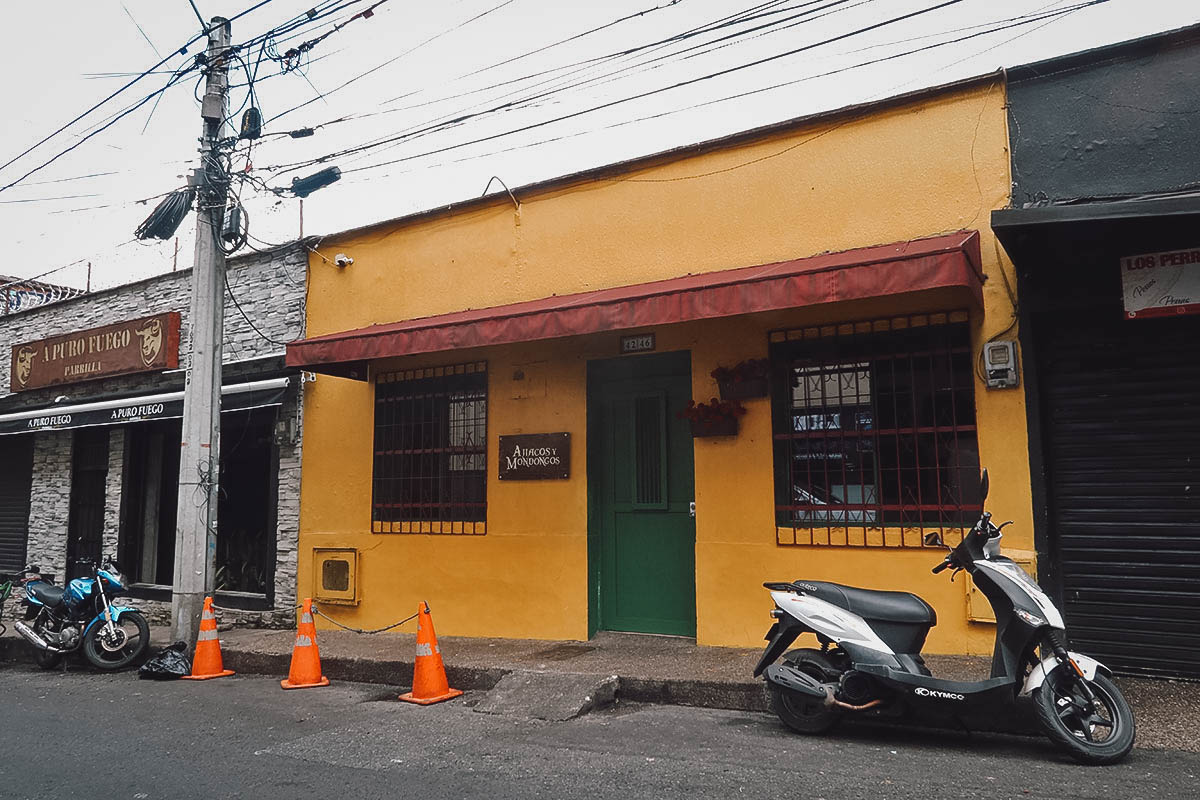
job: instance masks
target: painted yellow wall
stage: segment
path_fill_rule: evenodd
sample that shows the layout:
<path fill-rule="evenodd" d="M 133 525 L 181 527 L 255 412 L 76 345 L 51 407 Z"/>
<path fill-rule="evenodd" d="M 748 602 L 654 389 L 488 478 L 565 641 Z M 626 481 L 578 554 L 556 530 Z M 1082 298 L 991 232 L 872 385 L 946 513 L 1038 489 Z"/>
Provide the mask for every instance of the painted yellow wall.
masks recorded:
<path fill-rule="evenodd" d="M 966 229 L 979 229 L 983 248 L 985 313 L 972 313 L 974 346 L 1010 326 L 1012 309 L 1002 270 L 1012 284 L 1012 268 L 988 228 L 989 210 L 1007 205 L 1009 181 L 1003 86 L 999 82 L 955 90 L 856 120 L 829 122 L 555 191 L 522 196 L 519 211 L 509 201 L 328 238 L 319 253 L 347 252 L 355 265 L 340 271 L 315 254 L 310 260 L 309 335 L 548 296 L 777 261 Z M 584 639 L 587 629 L 586 362 L 615 355 L 618 333 L 401 359 L 372 369 L 485 360 L 489 363 L 488 532 L 484 537 L 370 534 L 372 390 L 370 384 L 322 376 L 306 388 L 299 582 L 302 596 L 312 591 L 312 547 L 359 547 L 361 606 L 330 611 L 349 624 L 372 627 L 406 616 L 420 599 L 433 605 L 439 634 Z M 768 400 L 754 400 L 737 439 L 696 440 L 698 642 L 717 645 L 756 645 L 769 621 L 763 580 L 805 577 L 916 591 L 936 606 L 940 618 L 926 649 L 935 652 L 989 652 L 993 626 L 967 622 L 964 584 L 928 574 L 937 557 L 930 551 L 778 546 L 775 537 Z M 853 320 L 948 307 L 946 297 L 930 294 L 659 328 L 657 350 L 690 349 L 696 398 L 715 395 L 711 369 L 767 353 L 767 330 L 821 322 Z M 976 385 L 980 453 L 992 476 L 991 507 L 1000 519 L 1014 518 L 1005 543 L 1025 551 L 1034 549 L 1023 391 L 987 391 Z M 497 482 L 496 435 L 535 431 L 570 431 L 573 443 L 570 481 L 528 484 Z M 519 365 L 528 378 L 520 389 L 511 378 Z"/>

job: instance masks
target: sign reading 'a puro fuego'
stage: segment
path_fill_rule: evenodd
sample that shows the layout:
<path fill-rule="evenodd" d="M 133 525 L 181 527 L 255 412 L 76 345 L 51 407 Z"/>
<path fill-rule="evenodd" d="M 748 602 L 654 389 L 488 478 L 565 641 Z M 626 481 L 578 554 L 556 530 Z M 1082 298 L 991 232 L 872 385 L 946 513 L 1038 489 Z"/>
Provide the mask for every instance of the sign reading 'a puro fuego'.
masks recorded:
<path fill-rule="evenodd" d="M 180 316 L 176 311 L 12 346 L 10 389 L 14 392 L 126 374 L 174 368 L 178 366 Z"/>

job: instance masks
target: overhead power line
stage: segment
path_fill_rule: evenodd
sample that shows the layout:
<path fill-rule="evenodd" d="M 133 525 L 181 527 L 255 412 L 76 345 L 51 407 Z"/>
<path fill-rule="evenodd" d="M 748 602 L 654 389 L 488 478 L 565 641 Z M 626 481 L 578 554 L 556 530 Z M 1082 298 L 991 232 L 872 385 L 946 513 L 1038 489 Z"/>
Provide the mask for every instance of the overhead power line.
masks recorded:
<path fill-rule="evenodd" d="M 501 95 L 493 100 L 502 99 L 580 72 L 591 66 L 596 66 L 647 50 L 655 50 L 696 35 L 788 10 L 768 11 L 773 7 L 783 4 L 786 0 L 770 0 L 731 15 L 727 15 L 665 38 L 567 64 L 560 65 L 457 94 L 395 108 L 385 108 L 390 104 L 419 94 L 424 90 L 418 89 L 383 101 L 384 109 L 362 114 L 350 114 L 311 127 L 317 129 L 334 124 L 386 114 L 398 113 L 490 91 L 501 87 L 519 84 L 541 77 L 559 75 L 554 78 Z M 675 3 L 669 3 L 619 18 L 587 31 L 567 37 L 550 44 L 463 74 L 449 81 L 449 85 L 574 41 L 622 22 L 641 17 L 651 12 L 671 7 Z M 347 84 L 398 60 L 393 58 L 352 79 Z M 793 9 L 824 0 L 809 0 Z M 467 108 L 477 108 L 479 104 Z"/>
<path fill-rule="evenodd" d="M 91 139 L 114 125 L 120 120 L 132 113 L 167 90 L 178 82 L 187 72 L 176 73 L 166 85 L 146 96 L 112 118 L 104 124 L 96 128 L 73 144 L 29 170 L 19 177 L 0 187 L 0 193 L 15 186 L 28 177 L 38 172 L 78 148 Z"/>
<path fill-rule="evenodd" d="M 515 0 L 502 0 L 504 1 L 464 21 L 442 31 L 370 69 L 353 77 L 325 93 L 326 96 L 342 89 L 405 57 L 438 39 L 462 28 L 511 4 Z M 275 121 L 316 101 L 314 99 L 303 102 L 272 117 L 268 122 Z"/>
<path fill-rule="evenodd" d="M 1086 0 L 1075 5 L 1052 11 L 1019 16 L 991 23 L 994 27 L 948 40 L 929 44 L 824 72 L 753 89 L 671 110 L 623 121 L 597 129 L 546 139 L 534 144 L 543 144 L 684 112 L 774 90 L 803 82 L 889 61 L 899 58 L 996 33 L 1045 20 L 1053 21 L 1090 7 L 1106 3 L 1112 0 Z M 412 155 L 360 167 L 343 169 L 345 175 L 384 167 L 428 157 L 501 138 L 610 106 L 611 102 L 551 120 Z M 524 144 L 498 151 L 492 155 L 531 146 Z"/>
<path fill-rule="evenodd" d="M 165 64 L 174 56 L 186 54 L 187 48 L 203 37 L 199 34 L 188 40 L 184 45 L 174 51 L 169 55 L 135 77 L 97 103 L 75 117 L 4 163 L 0 165 L 1 171 L 31 152 L 60 134 L 70 127 L 101 107 Z"/>
<path fill-rule="evenodd" d="M 900 15 L 850 31 L 842 33 L 780 53 L 645 91 L 558 116 L 551 119 L 530 124 L 508 131 L 476 139 L 462 145 L 475 144 L 534 129 L 653 96 L 776 61 L 826 45 L 834 43 L 964 2 L 964 0 L 945 0 L 937 4 Z M 367 144 L 341 150 L 310 160 L 269 168 L 285 173 L 352 154 L 380 147 L 409 137 L 405 135 L 389 137 Z M 509 108 L 512 104 L 508 103 L 480 113 L 488 113 Z"/>
<path fill-rule="evenodd" d="M 10 159 L 0 166 L 0 171 L 8 167 L 94 112 L 147 76 L 156 73 L 159 68 L 178 55 L 184 55 L 190 46 L 207 35 L 202 33 L 191 38 L 181 46 L 149 68 L 138 74 L 120 88 Z M 16 179 L 0 187 L 0 192 L 7 190 L 76 149 L 84 143 L 151 100 L 155 99 L 172 86 L 184 75 L 199 67 L 199 62 L 193 62 L 190 66 L 178 68 L 171 73 L 171 78 L 167 85 L 145 97 L 110 118 L 69 147 L 62 150 Z M 291 18 L 271 31 L 283 29 L 291 30 L 308 22 L 315 10 Z M 248 8 L 230 18 L 231 23 L 269 4 L 275 0 L 260 0 Z M 348 0 L 338 7 L 350 5 L 363 0 Z M 327 0 L 320 7 L 327 7 L 331 2 Z M 270 36 L 271 30 L 263 36 Z"/>
<path fill-rule="evenodd" d="M 808 10 L 780 21 L 786 21 L 849 1 L 847 0 L 808 0 L 796 6 L 777 8 L 785 0 L 772 0 L 731 15 L 724 16 L 662 39 L 623 49 L 614 53 L 588 59 L 567 66 L 597 66 L 604 61 L 614 61 L 631 54 L 650 53 L 705 32 L 716 32 L 730 26 L 825 3 L 821 8 Z M 365 143 L 354 149 L 361 151 L 372 148 L 389 149 L 393 146 L 461 125 L 470 120 L 503 111 L 509 111 L 524 107 L 556 94 L 603 80 L 607 74 L 583 79 L 572 84 L 552 86 L 539 92 L 475 111 L 486 104 L 480 103 L 382 138 Z M 494 103 L 554 82 L 556 78 L 508 92 L 492 99 Z M 332 124 L 336 122 L 394 112 L 388 110 L 360 115 L 344 117 L 324 124 Z M 554 68 L 526 77 L 533 77 L 558 71 L 563 68 Z M 416 108 L 430 103 L 422 103 L 393 111 Z M 522 78 L 501 83 L 495 86 L 521 82 Z M 276 166 L 272 169 L 288 168 L 294 165 Z M 571 74 L 577 74 L 583 70 L 577 69 Z M 464 94 L 474 94 L 486 88 Z"/>

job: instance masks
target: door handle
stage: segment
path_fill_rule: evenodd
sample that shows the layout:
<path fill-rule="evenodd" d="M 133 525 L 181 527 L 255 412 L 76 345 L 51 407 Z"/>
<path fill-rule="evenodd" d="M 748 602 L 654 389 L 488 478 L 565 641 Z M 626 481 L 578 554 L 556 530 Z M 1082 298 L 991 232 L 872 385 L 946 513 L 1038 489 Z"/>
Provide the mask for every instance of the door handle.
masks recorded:
<path fill-rule="evenodd" d="M 689 514 L 691 518 L 696 518 L 696 504 L 694 500 L 689 503 Z"/>

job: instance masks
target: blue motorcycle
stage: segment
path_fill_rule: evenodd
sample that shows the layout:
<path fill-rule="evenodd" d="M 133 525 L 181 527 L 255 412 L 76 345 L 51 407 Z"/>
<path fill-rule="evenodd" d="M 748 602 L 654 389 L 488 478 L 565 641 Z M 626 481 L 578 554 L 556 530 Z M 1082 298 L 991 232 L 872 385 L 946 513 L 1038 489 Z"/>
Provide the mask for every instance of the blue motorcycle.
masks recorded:
<path fill-rule="evenodd" d="M 115 604 L 114 597 L 128 593 L 128 582 L 114 559 L 107 559 L 100 566 L 90 561 L 80 561 L 90 567 L 91 577 L 77 578 L 60 587 L 42 578 L 38 566 L 30 565 L 23 570 L 26 608 L 25 621 L 14 622 L 14 630 L 37 649 L 37 664 L 46 669 L 56 667 L 65 656 L 81 649 L 89 662 L 100 670 L 111 671 L 140 663 L 147 655 L 150 645 L 149 623 L 141 613 L 131 608 Z"/>

